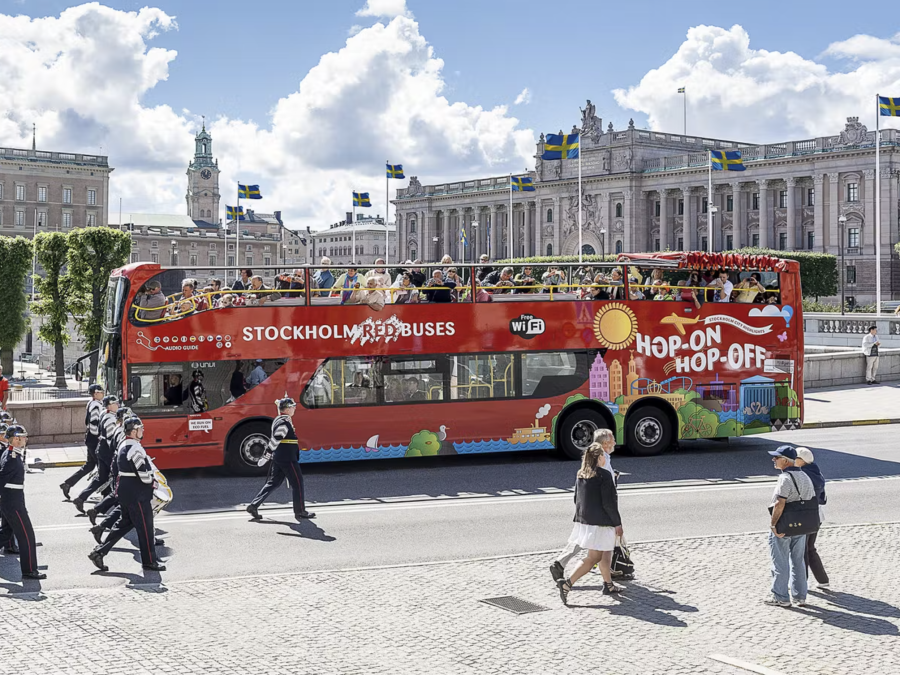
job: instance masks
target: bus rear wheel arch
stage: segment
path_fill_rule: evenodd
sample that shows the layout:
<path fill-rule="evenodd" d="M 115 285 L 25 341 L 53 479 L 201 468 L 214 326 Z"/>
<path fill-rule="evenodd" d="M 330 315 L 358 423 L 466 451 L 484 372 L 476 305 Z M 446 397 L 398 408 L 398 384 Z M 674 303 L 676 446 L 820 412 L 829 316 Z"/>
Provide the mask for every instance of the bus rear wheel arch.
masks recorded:
<path fill-rule="evenodd" d="M 625 422 L 625 445 L 629 452 L 636 456 L 649 456 L 661 454 L 670 448 L 675 440 L 678 419 L 673 417 L 675 412 L 653 403 L 648 403 L 636 408 L 629 409 Z"/>
<path fill-rule="evenodd" d="M 557 447 L 570 459 L 580 460 L 585 450 L 593 441 L 594 432 L 600 429 L 613 429 L 612 416 L 595 405 L 577 405 L 567 412 L 564 417 L 559 423 L 557 430 Z"/>
<path fill-rule="evenodd" d="M 227 441 L 225 455 L 225 467 L 233 474 L 248 476 L 256 476 L 268 474 L 268 466 L 259 467 L 257 463 L 265 451 L 270 438 L 271 423 L 264 420 L 256 420 L 244 422 L 232 430 Z"/>

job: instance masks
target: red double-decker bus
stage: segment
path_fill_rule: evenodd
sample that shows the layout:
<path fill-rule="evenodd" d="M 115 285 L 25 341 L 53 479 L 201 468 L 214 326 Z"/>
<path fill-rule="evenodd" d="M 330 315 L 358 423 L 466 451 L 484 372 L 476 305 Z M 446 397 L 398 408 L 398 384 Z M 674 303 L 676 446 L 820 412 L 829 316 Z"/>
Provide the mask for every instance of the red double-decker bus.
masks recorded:
<path fill-rule="evenodd" d="M 187 271 L 137 262 L 112 273 L 100 357 L 102 380 L 145 420 L 145 444 L 161 468 L 225 465 L 237 473 L 256 473 L 278 399 L 287 393 L 299 402 L 295 420 L 304 463 L 528 450 L 554 450 L 578 458 L 598 428 L 608 427 L 633 454 L 652 455 L 670 448 L 679 439 L 720 438 L 800 427 L 802 419 L 803 329 L 798 262 L 768 257 L 689 253 L 620 256 L 616 263 L 512 266 L 489 276 L 473 267 L 406 269 L 406 276 L 420 285 L 412 291 L 401 270 L 358 270 L 358 277 L 340 275 L 334 288 L 316 290 L 316 269 L 298 270 L 280 292 L 264 284 L 248 291 L 199 292 L 186 300 L 179 293 Z"/>

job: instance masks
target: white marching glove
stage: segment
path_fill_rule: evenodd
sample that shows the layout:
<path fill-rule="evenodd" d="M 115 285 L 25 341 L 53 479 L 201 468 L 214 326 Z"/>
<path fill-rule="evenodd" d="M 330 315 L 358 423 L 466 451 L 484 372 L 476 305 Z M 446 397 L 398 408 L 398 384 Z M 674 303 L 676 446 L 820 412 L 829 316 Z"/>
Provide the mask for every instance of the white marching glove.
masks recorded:
<path fill-rule="evenodd" d="M 258 461 L 258 466 L 261 467 L 268 463 L 272 458 L 273 454 L 267 451 L 262 456 Z"/>

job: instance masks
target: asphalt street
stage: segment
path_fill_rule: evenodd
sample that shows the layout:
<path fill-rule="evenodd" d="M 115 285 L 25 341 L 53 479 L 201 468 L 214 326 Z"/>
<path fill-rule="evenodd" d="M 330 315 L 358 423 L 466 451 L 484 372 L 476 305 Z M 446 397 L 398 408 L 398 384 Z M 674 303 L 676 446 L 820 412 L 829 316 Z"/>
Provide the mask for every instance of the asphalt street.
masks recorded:
<path fill-rule="evenodd" d="M 62 499 L 58 485 L 73 469 L 51 469 L 26 476 L 26 497 L 39 542 L 38 557 L 49 578 L 39 587 L 48 590 L 207 579 L 477 558 L 560 548 L 568 537 L 573 509 L 572 488 L 578 464 L 541 454 L 508 454 L 476 457 L 445 457 L 381 462 L 306 466 L 307 494 L 319 518 L 299 524 L 293 521 L 285 487 L 263 511 L 264 521 L 254 524 L 242 509 L 260 487 L 263 479 L 230 477 L 213 470 L 168 472 L 176 499 L 156 523 L 167 543 L 161 551 L 170 568 L 161 575 L 142 572 L 134 541 L 123 540 L 108 557 L 109 573 L 96 572 L 86 557 L 93 545 L 88 520 Z M 735 439 L 728 442 L 685 442 L 680 449 L 656 458 L 614 457 L 614 466 L 621 471 L 620 502 L 627 536 L 632 542 L 766 530 L 775 473 L 767 451 L 785 442 L 810 446 L 830 483 L 827 524 L 899 521 L 900 511 L 896 498 L 900 484 L 900 452 L 896 444 L 897 426 L 882 426 L 812 430 Z M 36 589 L 35 582 L 22 586 L 16 559 L 0 556 L 0 585 L 10 593 Z"/>

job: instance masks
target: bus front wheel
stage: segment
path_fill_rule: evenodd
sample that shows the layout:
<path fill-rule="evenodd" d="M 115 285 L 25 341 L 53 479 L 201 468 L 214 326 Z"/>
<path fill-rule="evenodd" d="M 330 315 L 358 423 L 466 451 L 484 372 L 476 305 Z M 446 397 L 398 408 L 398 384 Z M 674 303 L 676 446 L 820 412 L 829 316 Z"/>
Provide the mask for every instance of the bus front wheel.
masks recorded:
<path fill-rule="evenodd" d="M 265 475 L 268 470 L 268 466 L 258 467 L 258 461 L 263 455 L 268 444 L 271 425 L 261 421 L 256 421 L 244 424 L 235 430 L 230 437 L 225 456 L 225 465 L 230 472 L 238 475 L 251 476 Z"/>
<path fill-rule="evenodd" d="M 570 413 L 563 421 L 559 428 L 558 436 L 560 447 L 566 456 L 571 459 L 580 460 L 584 452 L 593 441 L 594 432 L 603 428 L 608 428 L 608 425 L 602 414 L 589 408 L 584 408 Z"/>
<path fill-rule="evenodd" d="M 674 440 L 671 420 L 663 411 L 656 407 L 647 406 L 629 414 L 625 427 L 625 437 L 627 448 L 631 454 L 638 456 L 647 456 L 656 455 L 668 450 Z"/>

